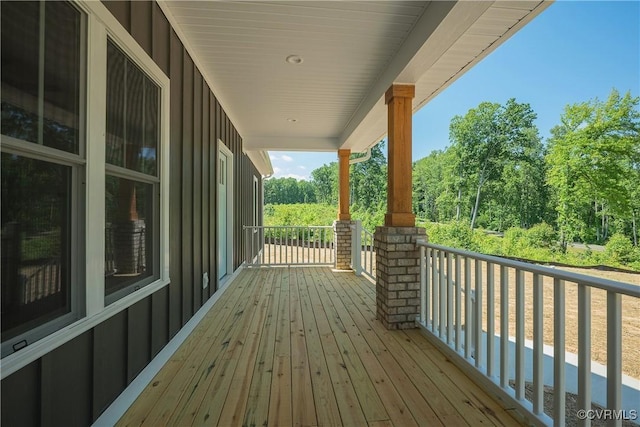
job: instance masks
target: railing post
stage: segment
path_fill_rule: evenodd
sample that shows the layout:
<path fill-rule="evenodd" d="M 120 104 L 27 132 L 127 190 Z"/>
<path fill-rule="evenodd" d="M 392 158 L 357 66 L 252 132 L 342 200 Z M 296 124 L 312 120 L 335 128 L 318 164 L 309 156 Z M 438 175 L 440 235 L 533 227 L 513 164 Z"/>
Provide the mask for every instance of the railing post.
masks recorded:
<path fill-rule="evenodd" d="M 534 414 L 538 415 L 542 414 L 544 410 L 543 358 L 544 357 L 543 348 L 544 343 L 543 336 L 543 306 L 544 302 L 543 287 L 543 279 L 541 275 L 537 273 L 533 275 L 533 307 L 534 311 L 533 316 L 533 353 L 533 402 Z"/>
<path fill-rule="evenodd" d="M 362 274 L 361 253 L 361 229 L 362 225 L 360 220 L 356 220 L 354 226 L 352 237 L 352 267 L 354 270 L 356 276 L 360 276 Z"/>
<path fill-rule="evenodd" d="M 249 247 L 248 238 L 248 232 L 249 230 L 247 226 L 245 226 L 243 227 L 244 233 L 245 253 L 245 261 L 247 265 L 250 265 L 250 261 L 248 253 L 248 245 Z"/>
<path fill-rule="evenodd" d="M 516 326 L 516 350 L 515 392 L 517 400 L 525 400 L 525 296 L 524 271 L 516 268 L 516 285 L 515 294 L 516 302 L 515 308 Z"/>
<path fill-rule="evenodd" d="M 509 385 L 509 295 L 508 272 L 507 267 L 501 265 L 500 270 L 500 327 L 500 386 L 506 389 Z"/>
<path fill-rule="evenodd" d="M 566 400 L 565 393 L 565 294 L 565 284 L 563 280 L 556 278 L 554 280 L 554 412 L 553 414 L 554 426 L 565 427 L 565 421 L 566 411 L 565 404 Z"/>
<path fill-rule="evenodd" d="M 621 410 L 621 394 L 622 386 L 621 381 L 622 349 L 621 345 L 622 341 L 621 302 L 621 294 L 611 291 L 607 291 L 607 408 L 616 411 Z M 616 418 L 610 425 L 618 427 L 622 425 L 622 419 Z"/>
<path fill-rule="evenodd" d="M 589 410 L 592 402 L 591 393 L 591 288 L 583 284 L 578 284 L 578 409 Z M 591 421 L 587 416 L 583 420 L 579 420 L 580 427 L 590 427 Z"/>
<path fill-rule="evenodd" d="M 426 250 L 424 246 L 420 246 L 420 258 L 419 262 L 420 270 L 420 321 L 423 325 L 427 325 L 426 313 L 427 309 L 426 304 L 426 277 L 427 275 L 425 259 L 426 254 Z"/>
<path fill-rule="evenodd" d="M 248 231 L 248 232 L 251 237 L 251 244 L 248 248 L 250 260 L 253 265 L 255 246 L 255 241 L 254 237 L 255 231 L 256 231 L 254 227 L 251 227 Z"/>

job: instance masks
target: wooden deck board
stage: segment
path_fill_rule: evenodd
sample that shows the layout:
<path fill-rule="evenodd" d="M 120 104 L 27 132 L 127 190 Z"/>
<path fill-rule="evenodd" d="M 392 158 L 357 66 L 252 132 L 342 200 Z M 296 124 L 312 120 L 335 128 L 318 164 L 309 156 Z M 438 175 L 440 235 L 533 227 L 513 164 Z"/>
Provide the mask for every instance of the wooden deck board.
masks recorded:
<path fill-rule="evenodd" d="M 248 301 L 255 290 L 247 281 L 239 281 L 236 287 L 230 289 L 227 298 L 224 303 L 220 303 L 220 309 L 207 314 L 203 323 L 219 327 L 197 328 L 177 351 L 159 374 L 154 378 L 143 399 L 139 399 L 140 411 L 128 411 L 120 421 L 121 425 L 145 425 L 154 426 L 163 423 L 178 409 L 182 409 L 181 405 L 162 406 L 159 402 L 168 401 L 180 401 L 186 390 L 195 383 L 194 378 L 198 370 L 202 365 L 208 352 L 195 350 L 201 350 L 208 346 L 213 346 L 220 336 L 230 331 L 226 325 L 231 324 L 229 319 L 239 317 Z M 203 347 L 202 343 L 206 343 Z"/>
<path fill-rule="evenodd" d="M 292 424 L 291 367 L 291 360 L 290 355 L 291 351 L 290 328 L 290 291 L 289 278 L 288 274 L 284 275 L 280 271 L 280 300 L 277 323 L 274 353 L 273 372 L 269 404 L 268 425 L 275 426 L 287 426 Z"/>
<path fill-rule="evenodd" d="M 418 366 L 435 385 L 442 395 L 448 399 L 456 410 L 472 425 L 510 425 L 514 419 L 495 401 L 482 390 L 479 386 L 472 382 L 468 386 L 461 389 L 458 385 L 458 381 L 469 381 L 465 374 L 458 369 L 446 370 L 441 368 L 441 364 L 451 364 L 445 356 L 426 341 L 418 330 L 405 331 L 401 334 L 393 334 L 383 328 L 375 320 L 375 311 L 371 308 L 375 301 L 375 290 L 358 280 L 354 280 L 354 286 L 348 286 L 344 288 L 358 295 L 357 300 L 369 300 L 371 304 L 364 304 L 360 306 L 361 310 L 369 314 L 370 323 L 379 331 L 379 336 L 384 339 L 393 338 L 403 348 L 404 352 L 394 354 L 400 355 L 407 354 L 415 361 L 415 365 L 406 362 L 402 365 L 409 368 L 409 372 L 415 372 L 414 366 Z M 412 378 L 421 378 L 421 376 L 416 376 Z"/>
<path fill-rule="evenodd" d="M 308 353 L 309 357 L 309 364 L 315 407 L 323 409 L 316 411 L 318 426 L 334 426 L 340 424 L 340 414 L 333 389 L 319 334 L 317 325 L 311 304 L 307 282 L 303 274 L 299 274 L 302 269 L 296 269 L 292 272 L 296 274 L 301 306 Z"/>
<path fill-rule="evenodd" d="M 341 417 L 342 425 L 355 427 L 366 425 L 366 420 L 356 393 L 348 373 L 345 368 L 345 364 L 331 328 L 327 314 L 321 301 L 318 294 L 318 290 L 313 286 L 309 289 L 309 293 L 323 349 L 324 356 L 331 379 L 334 391 Z"/>
<path fill-rule="evenodd" d="M 371 282 L 348 273 L 336 273 L 325 267 L 285 268 L 249 268 L 243 271 L 123 417 L 117 425 L 220 426 L 319 426 L 502 425 L 520 425 L 511 415 L 452 364 L 416 330 L 388 332 L 375 318 L 375 287 Z"/>
<path fill-rule="evenodd" d="M 290 286 L 291 306 L 290 310 L 291 354 L 292 388 L 292 395 L 295 400 L 292 404 L 293 421 L 293 425 L 298 426 L 317 426 L 317 419 L 312 389 L 306 340 L 302 316 L 300 299 L 296 269 L 289 269 L 290 275 Z"/>

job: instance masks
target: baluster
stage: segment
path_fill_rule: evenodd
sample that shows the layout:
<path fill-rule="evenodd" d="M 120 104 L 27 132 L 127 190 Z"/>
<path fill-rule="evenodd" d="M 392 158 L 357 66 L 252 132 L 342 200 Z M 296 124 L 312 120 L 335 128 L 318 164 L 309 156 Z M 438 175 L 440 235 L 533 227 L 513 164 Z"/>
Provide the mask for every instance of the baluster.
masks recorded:
<path fill-rule="evenodd" d="M 465 259 L 465 358 L 471 359 L 472 351 L 472 338 L 473 330 L 472 326 L 471 291 L 471 259 L 467 257 Z"/>
<path fill-rule="evenodd" d="M 524 284 L 524 273 L 522 270 L 516 269 L 516 373 L 515 384 L 516 398 L 519 400 L 525 400 L 525 349 L 524 344 L 525 336 L 524 329 L 525 313 L 524 309 L 525 305 Z"/>
<path fill-rule="evenodd" d="M 500 271 L 500 313 L 501 318 L 500 335 L 501 350 L 500 361 L 501 366 L 500 373 L 500 383 L 501 387 L 506 389 L 509 385 L 509 303 L 509 295 L 508 270 L 506 266 L 501 266 Z"/>
<path fill-rule="evenodd" d="M 432 268 L 434 281 L 433 286 L 433 314 L 432 329 L 435 335 L 437 334 L 439 329 L 439 308 L 440 304 L 439 300 L 440 280 L 440 273 L 438 269 L 439 250 L 434 250 L 433 253 Z"/>
<path fill-rule="evenodd" d="M 566 414 L 565 407 L 565 312 L 565 284 L 563 280 L 556 278 L 554 280 L 554 412 L 553 416 L 554 422 L 554 426 L 559 427 L 565 426 L 565 418 Z"/>
<path fill-rule="evenodd" d="M 460 255 L 456 255 L 455 260 L 455 290 L 456 294 L 455 311 L 455 321 L 456 325 L 455 334 L 455 350 L 460 353 L 461 345 L 461 301 L 462 295 L 461 291 L 462 287 L 461 278 L 461 268 Z"/>
<path fill-rule="evenodd" d="M 613 291 L 607 291 L 607 408 L 618 412 L 621 408 L 621 392 L 622 388 L 621 379 L 621 367 L 622 363 L 621 352 L 621 332 L 622 328 L 621 315 L 621 295 Z M 612 425 L 618 427 L 622 425 L 622 419 L 615 419 Z"/>
<path fill-rule="evenodd" d="M 453 288 L 452 265 L 452 254 L 447 252 L 447 301 L 446 299 L 447 307 L 447 314 L 446 318 L 447 326 L 447 342 L 450 346 L 453 341 L 453 294 L 454 296 Z"/>
<path fill-rule="evenodd" d="M 487 262 L 487 375 L 490 377 L 494 377 L 495 341 L 495 300 L 494 277 L 494 267 L 492 263 Z"/>
<path fill-rule="evenodd" d="M 421 323 L 425 326 L 427 325 L 427 296 L 427 288 L 428 278 L 426 273 L 425 262 L 425 256 L 429 249 L 427 249 L 423 246 L 420 246 L 420 258 L 419 262 L 420 272 L 420 319 Z"/>
<path fill-rule="evenodd" d="M 439 335 L 441 339 L 445 336 L 446 320 L 446 284 L 445 257 L 446 255 L 444 251 L 439 251 L 439 271 L 440 275 L 439 282 L 439 303 L 440 307 L 439 328 Z"/>
<path fill-rule="evenodd" d="M 578 284 L 578 403 L 578 409 L 588 410 L 591 409 L 591 288 L 582 284 Z M 579 425 L 583 427 L 590 427 L 591 421 L 587 416 L 582 420 L 578 420 Z"/>
<path fill-rule="evenodd" d="M 482 362 L 482 354 L 483 350 L 482 345 L 482 262 L 479 260 L 475 260 L 475 278 L 476 276 L 474 299 L 474 312 L 475 316 L 474 323 L 475 331 L 474 338 L 475 366 L 480 369 Z"/>
<path fill-rule="evenodd" d="M 533 385 L 534 389 L 533 400 L 533 405 L 534 413 L 538 415 L 542 414 L 544 410 L 543 389 L 544 391 L 543 374 L 543 343 L 543 306 L 544 302 L 543 297 L 543 283 L 542 276 L 534 273 L 533 278 L 533 346 L 534 355 L 533 356 Z"/>

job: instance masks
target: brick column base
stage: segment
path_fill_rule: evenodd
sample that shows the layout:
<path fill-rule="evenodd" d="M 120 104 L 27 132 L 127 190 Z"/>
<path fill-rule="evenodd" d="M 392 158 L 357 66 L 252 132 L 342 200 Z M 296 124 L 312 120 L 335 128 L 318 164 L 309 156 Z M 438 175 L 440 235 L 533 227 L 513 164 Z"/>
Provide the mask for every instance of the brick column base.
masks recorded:
<path fill-rule="evenodd" d="M 333 223 L 336 253 L 335 268 L 339 270 L 351 270 L 351 253 L 352 239 L 351 241 L 352 231 L 350 227 L 356 222 L 348 220 L 337 220 Z"/>
<path fill-rule="evenodd" d="M 415 320 L 419 315 L 420 308 L 419 295 L 420 284 L 419 249 L 415 243 L 418 238 L 426 239 L 426 230 L 418 227 L 377 227 L 374 236 L 377 268 L 376 277 L 376 295 L 377 317 L 387 329 L 407 329 L 415 327 Z"/>

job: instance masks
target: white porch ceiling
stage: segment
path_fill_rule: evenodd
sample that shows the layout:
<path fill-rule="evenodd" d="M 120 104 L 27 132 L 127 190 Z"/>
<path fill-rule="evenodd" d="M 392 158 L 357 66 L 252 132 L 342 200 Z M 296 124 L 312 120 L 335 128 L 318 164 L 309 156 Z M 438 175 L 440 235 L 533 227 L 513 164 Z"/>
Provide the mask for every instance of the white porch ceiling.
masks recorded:
<path fill-rule="evenodd" d="M 343 147 L 362 152 L 386 135 L 386 113 L 384 93 L 392 83 L 409 83 L 417 85 L 414 112 L 547 7 L 551 3 L 538 1 L 463 1 L 459 2 L 383 1 L 339 1 L 233 2 L 166 0 L 160 4 L 242 137 L 246 151 L 283 150 L 333 151 Z M 305 61 L 297 66 L 284 61 L 290 55 L 298 55 Z"/>

